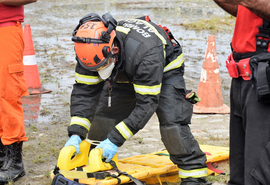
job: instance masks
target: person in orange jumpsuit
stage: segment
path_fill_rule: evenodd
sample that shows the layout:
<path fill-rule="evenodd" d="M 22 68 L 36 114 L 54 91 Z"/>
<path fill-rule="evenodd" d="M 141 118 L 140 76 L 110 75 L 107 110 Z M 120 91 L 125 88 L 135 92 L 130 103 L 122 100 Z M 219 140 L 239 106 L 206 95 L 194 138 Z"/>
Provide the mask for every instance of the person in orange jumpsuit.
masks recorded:
<path fill-rule="evenodd" d="M 22 158 L 22 142 L 29 140 L 25 135 L 25 131 L 23 109 L 21 100 L 21 96 L 28 95 L 28 92 L 24 76 L 24 70 L 23 57 L 24 45 L 22 25 L 21 24 L 24 20 L 24 5 L 38 1 L 36 0 L 0 0 L 0 139 L 0 183 L 6 183 L 12 180 L 14 181 L 25 174 Z"/>

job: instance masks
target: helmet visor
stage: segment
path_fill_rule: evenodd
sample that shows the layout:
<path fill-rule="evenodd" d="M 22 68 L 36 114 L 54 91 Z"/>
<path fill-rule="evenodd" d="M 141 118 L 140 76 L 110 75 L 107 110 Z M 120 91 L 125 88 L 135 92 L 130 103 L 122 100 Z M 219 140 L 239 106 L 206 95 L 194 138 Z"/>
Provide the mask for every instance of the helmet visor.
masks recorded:
<path fill-rule="evenodd" d="M 110 66 L 111 63 L 115 61 L 115 58 L 109 57 L 110 58 L 105 58 L 103 62 L 103 63 L 104 64 L 99 67 L 95 69 L 91 70 L 92 71 L 97 71 L 107 68 L 109 66 Z"/>
<path fill-rule="evenodd" d="M 99 70 L 98 73 L 100 77 L 104 80 L 106 80 L 111 75 L 114 68 L 115 64 L 113 61 L 107 68 Z"/>

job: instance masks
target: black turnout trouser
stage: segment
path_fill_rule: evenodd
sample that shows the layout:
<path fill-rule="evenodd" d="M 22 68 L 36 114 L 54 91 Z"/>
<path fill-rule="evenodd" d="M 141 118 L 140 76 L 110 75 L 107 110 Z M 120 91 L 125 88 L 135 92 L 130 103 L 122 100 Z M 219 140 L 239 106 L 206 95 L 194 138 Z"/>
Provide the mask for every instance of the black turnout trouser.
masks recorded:
<path fill-rule="evenodd" d="M 256 92 L 252 85 L 252 81 L 244 81 L 241 77 L 232 79 L 230 100 L 231 102 L 230 125 L 230 176 L 229 185 L 270 185 L 270 103 L 264 103 L 258 102 Z"/>
<path fill-rule="evenodd" d="M 158 107 L 156 111 L 160 124 L 160 129 L 162 140 L 170 155 L 172 162 L 178 165 L 178 167 L 184 170 L 189 170 L 208 167 L 206 165 L 206 156 L 200 149 L 198 144 L 191 132 L 188 124 L 190 124 L 193 111 L 193 105 L 185 99 L 186 90 L 185 87 L 185 82 L 182 73 L 163 79 L 159 103 Z M 102 141 L 107 138 L 107 134 L 120 122 L 130 114 L 136 105 L 136 101 L 134 89 L 132 84 L 126 84 L 112 83 L 113 90 L 111 91 L 112 103 L 111 107 L 108 107 L 108 83 L 105 83 L 99 102 L 93 122 L 90 130 L 88 136 L 89 139 Z"/>

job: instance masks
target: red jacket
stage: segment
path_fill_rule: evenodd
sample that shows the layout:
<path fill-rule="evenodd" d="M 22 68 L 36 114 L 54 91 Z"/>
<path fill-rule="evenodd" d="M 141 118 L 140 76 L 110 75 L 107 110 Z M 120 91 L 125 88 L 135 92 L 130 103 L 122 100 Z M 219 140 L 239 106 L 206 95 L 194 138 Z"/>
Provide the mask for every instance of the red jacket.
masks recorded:
<path fill-rule="evenodd" d="M 264 20 L 246 8 L 242 6 L 239 5 L 238 8 L 237 18 L 236 21 L 234 33 L 232 41 L 232 46 L 234 50 L 238 53 L 256 52 L 256 36 L 259 32 L 258 27 L 262 25 Z M 268 51 L 269 52 L 270 51 L 270 47 L 269 46 Z"/>

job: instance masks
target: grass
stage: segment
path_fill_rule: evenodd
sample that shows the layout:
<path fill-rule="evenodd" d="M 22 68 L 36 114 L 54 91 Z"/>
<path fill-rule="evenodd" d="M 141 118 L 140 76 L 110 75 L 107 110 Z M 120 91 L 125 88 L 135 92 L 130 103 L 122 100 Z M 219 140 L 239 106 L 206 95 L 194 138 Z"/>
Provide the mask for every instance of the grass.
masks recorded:
<path fill-rule="evenodd" d="M 229 179 L 229 176 L 227 175 L 219 175 L 217 176 L 211 175 L 206 177 L 207 181 L 212 182 L 214 182 L 227 183 Z"/>
<path fill-rule="evenodd" d="M 50 108 L 46 107 L 48 106 L 43 106 L 43 108 L 44 109 L 40 110 L 40 114 L 41 116 L 45 116 L 51 114 L 51 112 Z"/>
<path fill-rule="evenodd" d="M 139 144 L 143 144 L 143 137 L 136 137 L 135 139 L 138 143 Z"/>
<path fill-rule="evenodd" d="M 225 18 L 221 18 L 216 16 L 211 16 L 211 18 L 209 19 L 202 19 L 192 23 L 185 23 L 181 26 L 183 26 L 187 29 L 200 30 L 210 30 L 214 33 L 216 33 L 219 31 L 231 30 L 233 27 L 235 23 L 235 18 L 232 16 L 226 16 Z"/>

